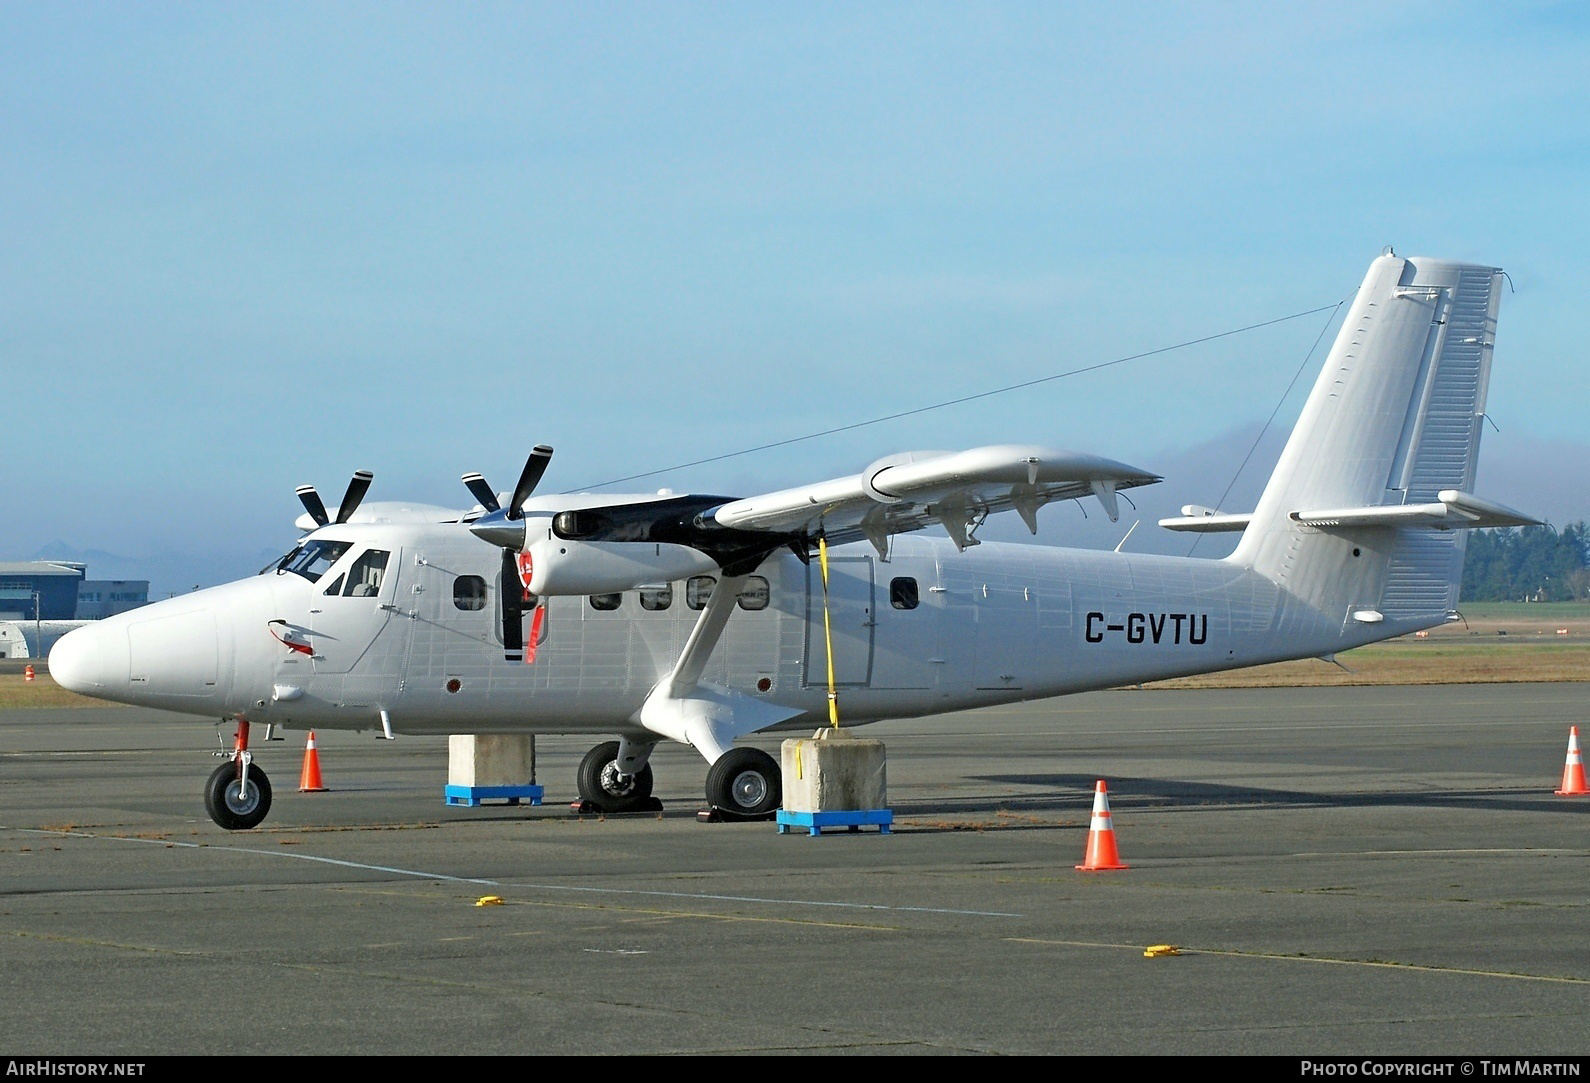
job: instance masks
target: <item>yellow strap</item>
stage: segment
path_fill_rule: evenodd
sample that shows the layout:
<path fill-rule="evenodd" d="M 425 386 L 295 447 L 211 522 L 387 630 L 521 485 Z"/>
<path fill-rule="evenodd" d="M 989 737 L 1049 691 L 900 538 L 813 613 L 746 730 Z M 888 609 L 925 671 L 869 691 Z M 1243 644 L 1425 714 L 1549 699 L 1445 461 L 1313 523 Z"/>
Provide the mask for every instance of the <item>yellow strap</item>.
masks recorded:
<path fill-rule="evenodd" d="M 826 537 L 819 534 L 819 550 L 821 573 L 823 588 L 823 612 L 827 661 L 829 717 L 833 728 L 839 728 L 839 721 L 829 606 L 829 576 Z"/>

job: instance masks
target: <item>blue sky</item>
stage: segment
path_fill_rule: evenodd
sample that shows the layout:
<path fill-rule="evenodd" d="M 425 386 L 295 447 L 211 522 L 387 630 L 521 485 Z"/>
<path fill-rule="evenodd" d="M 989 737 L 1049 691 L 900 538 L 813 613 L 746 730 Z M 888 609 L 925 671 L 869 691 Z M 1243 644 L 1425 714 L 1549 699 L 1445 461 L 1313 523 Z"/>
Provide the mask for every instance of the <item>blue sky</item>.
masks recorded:
<path fill-rule="evenodd" d="M 1164 474 L 1162 503 L 1214 502 L 1275 407 L 1284 434 L 1318 368 L 1323 345 L 1288 399 L 1280 399 L 1326 323 L 1323 314 L 966 404 L 681 471 L 676 465 L 1035 379 L 1341 301 L 1382 248 L 1502 265 L 1515 288 L 1504 299 L 1478 491 L 1562 523 L 1590 516 L 1590 387 L 1581 347 L 1590 263 L 1590 20 L 1582 5 L 1182 4 L 97 4 L 0 2 L 0 360 L 7 390 L 0 559 L 23 559 L 56 542 L 152 562 L 178 554 L 198 583 L 255 570 L 259 552 L 289 547 L 301 482 L 335 498 L 354 468 L 375 471 L 373 496 L 467 505 L 459 474 L 476 468 L 507 489 L 534 443 L 558 449 L 543 490 L 579 488 L 653 469 L 665 472 L 625 487 L 745 493 L 853 472 L 883 453 L 1017 440 L 1097 452 Z M 1112 545 L 1120 532 L 1067 508 L 1047 511 L 1043 541 Z M 1174 551 L 1188 543 L 1143 524 L 1132 545 Z"/>

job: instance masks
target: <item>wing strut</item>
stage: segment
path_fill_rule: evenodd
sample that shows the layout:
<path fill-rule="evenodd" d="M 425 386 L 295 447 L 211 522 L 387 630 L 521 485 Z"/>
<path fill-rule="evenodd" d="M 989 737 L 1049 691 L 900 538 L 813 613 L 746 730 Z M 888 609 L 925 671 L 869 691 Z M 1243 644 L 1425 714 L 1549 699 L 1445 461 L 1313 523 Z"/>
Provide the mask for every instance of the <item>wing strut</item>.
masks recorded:
<path fill-rule="evenodd" d="M 652 689 L 641 709 L 631 718 L 647 729 L 696 748 L 710 763 L 722 756 L 739 736 L 761 730 L 802 713 L 799 708 L 789 708 L 700 680 L 749 575 L 750 571 L 720 577 L 671 672 Z"/>
<path fill-rule="evenodd" d="M 670 695 L 676 698 L 687 696 L 696 688 L 705 666 L 721 637 L 722 631 L 735 607 L 739 593 L 749 576 L 748 572 L 740 575 L 725 575 L 718 580 L 671 673 L 667 679 Z"/>

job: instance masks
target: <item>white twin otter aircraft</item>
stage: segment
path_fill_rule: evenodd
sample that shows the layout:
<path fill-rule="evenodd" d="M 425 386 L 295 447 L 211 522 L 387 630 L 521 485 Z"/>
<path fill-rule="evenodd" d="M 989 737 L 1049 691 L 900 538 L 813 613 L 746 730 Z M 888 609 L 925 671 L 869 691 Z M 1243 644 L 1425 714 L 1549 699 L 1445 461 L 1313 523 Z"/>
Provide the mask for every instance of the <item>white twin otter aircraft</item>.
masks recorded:
<path fill-rule="evenodd" d="M 1467 528 L 1535 524 L 1538 520 L 1472 495 L 1499 300 L 1499 269 L 1387 254 L 1373 262 L 1256 510 L 1243 515 L 1190 506 L 1159 525 L 1175 530 L 1243 532 L 1232 556 L 1211 560 L 977 541 L 976 529 L 989 514 L 1014 510 L 1035 535 L 1042 504 L 1095 497 L 1115 520 L 1117 491 L 1160 481 L 1157 475 L 1097 456 L 1020 444 L 889 456 L 853 476 L 746 498 L 698 495 L 532 495 L 552 452 L 536 447 L 513 494 L 500 499 L 477 473 L 463 478 L 479 505 L 470 510 L 361 502 L 371 476 L 360 471 L 333 517 L 310 486 L 301 488 L 306 536 L 261 575 L 150 605 L 69 633 L 50 653 L 50 673 L 63 687 L 99 698 L 237 721 L 236 751 L 209 779 L 205 805 L 222 828 L 256 827 L 270 808 L 270 784 L 248 749 L 249 724 L 413 734 L 588 734 L 600 739 L 578 769 L 579 797 L 609 813 L 654 807 L 649 753 L 664 738 L 694 747 L 707 762 L 706 801 L 729 818 L 765 818 L 781 805 L 781 770 L 771 755 L 735 741 L 770 729 L 811 729 L 827 722 L 834 690 L 846 727 L 1338 652 L 1453 620 Z"/>

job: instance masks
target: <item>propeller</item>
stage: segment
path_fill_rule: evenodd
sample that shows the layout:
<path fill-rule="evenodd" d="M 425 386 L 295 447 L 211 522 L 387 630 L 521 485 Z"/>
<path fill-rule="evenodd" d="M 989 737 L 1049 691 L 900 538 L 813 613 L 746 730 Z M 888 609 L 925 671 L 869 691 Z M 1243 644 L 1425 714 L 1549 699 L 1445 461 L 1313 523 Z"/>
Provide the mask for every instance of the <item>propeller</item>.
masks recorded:
<path fill-rule="evenodd" d="M 525 657 L 523 616 L 540 603 L 528 595 L 520 575 L 519 560 L 526 538 L 526 525 L 523 520 L 523 506 L 544 475 L 553 453 L 551 446 L 537 445 L 530 453 L 506 508 L 502 507 L 495 493 L 482 474 L 475 472 L 463 474 L 462 481 L 486 512 L 470 526 L 470 530 L 484 540 L 502 548 L 500 578 L 502 634 L 505 656 L 509 661 L 523 661 Z"/>
<path fill-rule="evenodd" d="M 553 454 L 551 446 L 537 445 L 530 454 L 506 506 L 502 506 L 482 474 L 475 472 L 463 475 L 462 481 L 487 512 L 469 528 L 480 538 L 516 553 L 523 549 L 526 528 L 523 522 L 523 506 L 545 474 Z"/>
<path fill-rule="evenodd" d="M 362 501 L 371 485 L 373 474 L 367 470 L 360 470 L 355 472 L 346 490 L 335 519 L 338 524 L 346 523 Z M 317 527 L 326 525 L 332 521 L 316 489 L 311 485 L 301 485 L 296 488 L 296 493 Z"/>

